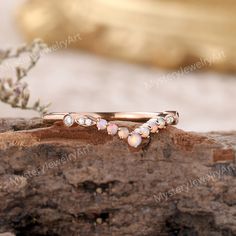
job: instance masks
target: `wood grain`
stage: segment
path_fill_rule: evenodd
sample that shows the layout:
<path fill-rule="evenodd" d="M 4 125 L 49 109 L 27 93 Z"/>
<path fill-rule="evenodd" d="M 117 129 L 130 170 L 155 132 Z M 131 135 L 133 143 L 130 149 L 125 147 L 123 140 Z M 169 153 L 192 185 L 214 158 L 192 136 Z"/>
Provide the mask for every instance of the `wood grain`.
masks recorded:
<path fill-rule="evenodd" d="M 199 134 L 186 132 L 170 127 L 151 137 L 151 141 L 146 141 L 137 149 L 130 148 L 125 141 L 109 136 L 105 132 L 99 132 L 94 128 L 66 128 L 57 123 L 48 127 L 44 125 L 40 119 L 27 120 L 23 119 L 1 119 L 0 125 L 0 233 L 11 232 L 17 235 L 113 235 L 136 235 L 140 236 L 149 235 L 236 235 L 236 220 L 235 216 L 236 192 L 236 171 L 235 160 L 236 132 Z M 125 123 L 129 126 L 134 126 L 134 123 Z"/>

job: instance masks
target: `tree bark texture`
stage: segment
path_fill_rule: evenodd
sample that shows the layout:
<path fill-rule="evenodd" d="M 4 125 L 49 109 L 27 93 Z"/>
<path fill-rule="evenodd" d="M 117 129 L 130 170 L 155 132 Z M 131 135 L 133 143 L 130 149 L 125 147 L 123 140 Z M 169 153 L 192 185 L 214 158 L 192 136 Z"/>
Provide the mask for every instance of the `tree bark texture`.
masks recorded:
<path fill-rule="evenodd" d="M 107 135 L 105 131 L 97 131 L 95 127 L 85 128 L 79 127 L 67 128 L 58 123 L 51 125 L 45 125 L 40 118 L 34 119 L 0 119 L 0 235 L 79 235 L 83 236 L 106 235 L 122 236 L 126 235 L 145 236 L 167 235 L 212 236 L 229 236 L 236 235 L 236 168 L 235 161 L 236 139 L 236 132 L 215 132 L 202 134 L 183 131 L 173 127 L 169 127 L 154 135 L 137 149 L 130 148 L 126 142 L 116 137 Z M 125 122 L 127 126 L 135 126 L 134 123 Z"/>

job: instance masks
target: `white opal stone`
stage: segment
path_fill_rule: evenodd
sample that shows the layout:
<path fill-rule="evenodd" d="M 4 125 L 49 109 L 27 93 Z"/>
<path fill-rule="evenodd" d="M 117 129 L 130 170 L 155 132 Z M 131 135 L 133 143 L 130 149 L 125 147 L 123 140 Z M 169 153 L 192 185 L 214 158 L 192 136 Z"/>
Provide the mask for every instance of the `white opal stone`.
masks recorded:
<path fill-rule="evenodd" d="M 64 124 L 68 127 L 72 126 L 74 123 L 74 118 L 70 115 L 69 114 L 65 116 L 63 120 Z"/>
<path fill-rule="evenodd" d="M 142 127 L 145 127 L 149 128 L 149 125 L 147 121 L 146 123 L 142 124 L 141 128 Z"/>
<path fill-rule="evenodd" d="M 102 119 L 101 119 L 97 122 L 97 126 L 98 130 L 102 130 L 106 129 L 107 125 L 108 124 L 106 120 Z"/>
<path fill-rule="evenodd" d="M 129 132 L 128 128 L 124 127 L 120 127 L 122 128 L 119 128 L 118 135 L 120 138 L 121 139 L 125 139 L 129 136 Z"/>
<path fill-rule="evenodd" d="M 107 130 L 108 134 L 113 135 L 115 135 L 116 134 L 118 130 L 118 126 L 116 124 L 112 123 L 110 123 L 109 125 L 108 123 Z"/>
<path fill-rule="evenodd" d="M 166 124 L 165 119 L 161 117 L 157 119 L 158 128 L 164 128 Z"/>
<path fill-rule="evenodd" d="M 141 127 L 137 128 L 133 131 L 136 133 L 141 134 L 141 128 L 139 128 Z"/>
<path fill-rule="evenodd" d="M 87 118 L 85 120 L 85 125 L 87 126 L 91 126 L 93 122 L 92 121 L 91 119 Z"/>
<path fill-rule="evenodd" d="M 128 141 L 129 145 L 136 148 L 137 147 L 141 144 L 142 140 L 141 135 L 137 133 L 133 133 L 128 137 Z"/>
<path fill-rule="evenodd" d="M 148 127 L 141 127 L 140 129 L 140 133 L 143 138 L 148 138 L 150 134 L 150 131 Z"/>
<path fill-rule="evenodd" d="M 157 121 L 151 120 L 147 122 L 148 125 L 150 129 L 151 133 L 156 133 L 158 130 L 158 126 L 156 122 Z"/>

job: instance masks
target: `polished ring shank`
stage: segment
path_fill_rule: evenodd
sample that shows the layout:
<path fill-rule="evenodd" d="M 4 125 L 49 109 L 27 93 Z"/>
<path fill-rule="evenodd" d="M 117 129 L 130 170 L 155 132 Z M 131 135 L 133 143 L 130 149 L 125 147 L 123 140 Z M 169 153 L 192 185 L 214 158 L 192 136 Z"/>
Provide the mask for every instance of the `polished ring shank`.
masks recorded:
<path fill-rule="evenodd" d="M 178 112 L 174 111 L 167 111 L 163 112 L 77 112 L 79 113 L 74 112 L 70 112 L 69 114 L 73 116 L 86 116 L 91 117 L 95 119 L 105 119 L 111 121 L 115 121 L 113 120 L 120 121 L 129 121 L 140 122 L 144 122 L 150 119 L 160 117 L 164 117 L 168 115 L 172 115 L 176 118 L 174 124 L 177 124 L 178 119 L 179 115 Z M 56 113 L 52 113 L 46 114 L 43 118 L 44 122 L 52 123 L 56 121 L 61 121 L 68 113 L 64 113 L 54 112 Z"/>

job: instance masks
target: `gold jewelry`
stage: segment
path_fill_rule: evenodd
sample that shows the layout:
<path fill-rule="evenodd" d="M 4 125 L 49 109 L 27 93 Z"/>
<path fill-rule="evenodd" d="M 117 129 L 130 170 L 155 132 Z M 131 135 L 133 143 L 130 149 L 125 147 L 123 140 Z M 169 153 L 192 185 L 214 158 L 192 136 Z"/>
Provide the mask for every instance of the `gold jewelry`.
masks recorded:
<path fill-rule="evenodd" d="M 51 123 L 58 121 L 63 121 L 64 125 L 68 127 L 71 127 L 75 125 L 83 126 L 84 127 L 97 126 L 98 130 L 107 130 L 109 135 L 114 135 L 118 134 L 121 139 L 127 139 L 130 146 L 134 147 L 138 147 L 141 143 L 143 138 L 149 138 L 150 133 L 158 133 L 160 129 L 166 128 L 166 126 L 171 125 L 177 125 L 179 118 L 179 114 L 175 111 L 167 111 L 163 112 L 83 112 L 75 113 L 77 112 L 63 113 L 54 113 L 46 114 L 43 118 L 44 122 Z M 139 126 L 139 127 L 132 131 L 131 131 L 126 127 L 119 126 L 113 121 L 122 121 L 145 122 Z"/>

